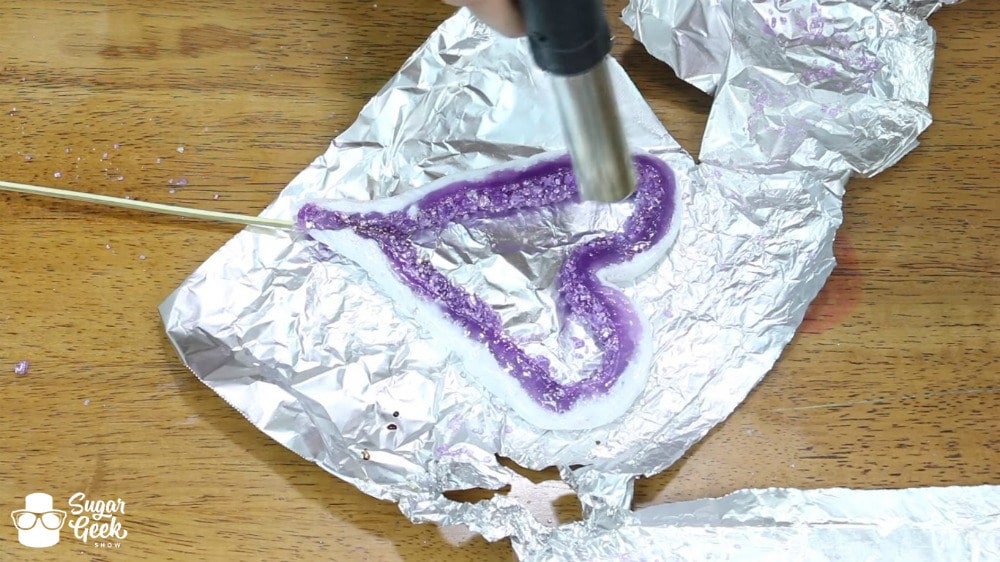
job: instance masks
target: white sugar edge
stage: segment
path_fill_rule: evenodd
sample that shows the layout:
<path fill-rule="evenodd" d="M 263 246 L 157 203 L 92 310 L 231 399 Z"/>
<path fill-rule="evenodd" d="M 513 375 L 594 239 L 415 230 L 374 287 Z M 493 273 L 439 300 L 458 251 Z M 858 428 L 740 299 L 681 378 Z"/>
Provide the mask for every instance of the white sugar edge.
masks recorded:
<path fill-rule="evenodd" d="M 355 263 L 368 274 L 369 279 L 392 301 L 402 315 L 409 317 L 443 346 L 455 353 L 469 379 L 505 404 L 524 420 L 542 430 L 588 430 L 613 422 L 625 414 L 645 389 L 653 361 L 652 336 L 648 319 L 632 301 L 641 327 L 641 336 L 636 343 L 635 354 L 617 380 L 605 394 L 579 399 L 569 410 L 559 413 L 541 406 L 518 381 L 501 367 L 486 345 L 472 339 L 448 317 L 441 306 L 418 296 L 398 278 L 389 261 L 375 241 L 358 236 L 349 227 L 341 230 L 308 229 L 311 236 L 337 254 Z M 556 159 L 564 155 L 543 154 L 511 163 L 470 173 L 452 175 L 401 195 L 369 202 L 335 201 L 326 200 L 316 203 L 324 209 L 348 212 L 393 212 L 401 209 L 434 191 L 461 181 L 484 179 L 497 172 L 524 169 L 544 161 Z M 676 239 L 680 224 L 682 199 L 677 174 L 664 163 L 671 175 L 674 186 L 674 211 L 668 230 L 658 242 L 628 262 L 610 265 L 598 271 L 597 276 L 601 282 L 616 286 L 633 282 L 661 261 Z"/>

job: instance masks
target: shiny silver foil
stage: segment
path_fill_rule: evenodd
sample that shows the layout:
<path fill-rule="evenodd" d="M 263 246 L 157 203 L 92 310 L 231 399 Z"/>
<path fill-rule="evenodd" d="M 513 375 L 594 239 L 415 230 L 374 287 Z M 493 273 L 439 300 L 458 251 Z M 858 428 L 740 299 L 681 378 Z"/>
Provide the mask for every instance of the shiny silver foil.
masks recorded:
<path fill-rule="evenodd" d="M 713 29 L 701 38 L 717 56 L 718 79 L 700 70 L 705 89 L 717 93 L 698 166 L 668 134 L 619 65 L 609 65 L 627 134 L 632 146 L 663 159 L 675 170 L 684 206 L 679 237 L 661 264 L 624 290 L 646 315 L 658 353 L 644 393 L 618 422 L 589 431 L 539 431 L 475 383 L 443 340 L 414 322 L 405 305 L 376 290 L 358 265 L 298 233 L 248 229 L 236 236 L 200 267 L 160 307 L 168 335 L 194 373 L 266 434 L 371 496 L 394 501 L 412 521 L 465 525 L 492 541 L 509 536 L 520 554 L 530 559 L 585 545 L 598 557 L 616 555 L 630 539 L 602 540 L 615 528 L 647 528 L 641 514 L 630 511 L 634 477 L 662 472 L 731 412 L 774 364 L 833 267 L 832 243 L 841 218 L 841 195 L 850 174 L 875 174 L 905 155 L 931 120 L 926 108 L 934 35 L 922 18 L 939 3 L 736 2 L 726 10 L 694 10 L 692 2 L 634 2 L 625 12 L 634 29 Z M 303 203 L 320 199 L 372 200 L 405 192 L 442 177 L 565 148 L 547 78 L 534 68 L 525 42 L 498 37 L 463 10 L 440 26 L 324 153 L 292 181 L 264 215 L 291 219 Z M 428 255 L 446 274 L 496 306 L 508 330 L 545 343 L 558 333 L 551 282 L 568 246 L 615 228 L 629 207 L 586 204 L 526 215 L 516 222 L 484 221 L 447 229 L 440 239 L 421 241 Z M 585 523 L 554 528 L 534 518 L 525 506 L 504 494 L 473 504 L 448 500 L 444 491 L 519 485 L 525 479 L 498 462 L 501 455 L 533 470 L 555 465 L 584 505 Z M 648 32 L 640 38 L 652 52 L 665 47 L 674 36 Z"/>
<path fill-rule="evenodd" d="M 637 511 L 633 520 L 613 529 L 592 529 L 585 533 L 567 526 L 558 530 L 548 543 L 526 546 L 520 553 L 525 559 L 555 561 L 607 560 L 678 561 L 766 561 L 785 560 L 801 562 L 860 561 L 957 562 L 1000 560 L 1000 486 L 980 486 L 899 490 L 787 489 L 743 490 L 718 499 L 708 499 L 655 506 Z"/>
<path fill-rule="evenodd" d="M 957 3 L 962 0 L 875 0 L 788 2 L 770 0 L 631 0 L 623 13 L 623 19 L 650 53 L 673 68 L 677 76 L 707 93 L 714 94 L 733 49 L 734 8 L 743 11 L 748 7 L 766 15 L 762 22 L 773 30 L 775 36 L 796 26 L 801 29 L 784 37 L 790 40 L 809 32 L 810 16 L 819 15 L 824 27 L 818 30 L 830 40 L 834 39 L 831 32 L 849 30 L 856 35 L 879 24 L 879 16 L 886 15 L 890 20 L 901 21 L 888 14 L 893 11 L 912 16 L 918 21 L 926 18 L 943 6 Z M 737 39 L 754 37 L 760 33 L 746 34 L 745 21 L 737 23 Z M 846 41 L 844 46 L 872 43 L 854 38 Z M 817 60 L 813 65 L 815 72 L 827 65 Z M 791 60 L 802 59 L 793 52 L 784 52 Z M 751 54 L 743 48 L 733 54 Z M 805 15 L 801 10 L 804 6 L 811 12 Z M 846 17 L 839 26 L 835 22 Z M 880 26 L 884 34 L 888 27 Z M 817 13 L 811 13 L 814 5 Z M 827 48 L 834 46 L 828 42 Z"/>

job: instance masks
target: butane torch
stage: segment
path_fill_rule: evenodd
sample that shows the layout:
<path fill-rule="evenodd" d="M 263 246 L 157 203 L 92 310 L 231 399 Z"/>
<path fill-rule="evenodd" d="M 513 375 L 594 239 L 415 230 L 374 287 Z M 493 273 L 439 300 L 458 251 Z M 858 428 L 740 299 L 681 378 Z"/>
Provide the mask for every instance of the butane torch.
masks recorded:
<path fill-rule="evenodd" d="M 565 138 L 570 151 L 581 199 L 610 202 L 619 201 L 630 195 L 635 190 L 635 172 L 614 96 L 607 64 L 611 46 L 611 36 L 602 0 L 518 0 L 526 27 L 531 50 L 537 65 L 551 75 Z"/>

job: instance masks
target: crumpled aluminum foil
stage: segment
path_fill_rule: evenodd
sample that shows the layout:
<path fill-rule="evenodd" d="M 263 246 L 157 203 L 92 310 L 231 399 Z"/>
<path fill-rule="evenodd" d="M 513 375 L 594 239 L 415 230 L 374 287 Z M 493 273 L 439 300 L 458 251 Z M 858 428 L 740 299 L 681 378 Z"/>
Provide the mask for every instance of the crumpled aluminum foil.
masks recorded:
<path fill-rule="evenodd" d="M 651 54 L 671 66 L 678 77 L 707 93 L 714 94 L 733 48 L 733 8 L 742 9 L 752 2 L 741 0 L 734 5 L 733 0 L 631 0 L 623 13 L 623 19 Z M 790 27 L 794 35 L 802 36 L 802 31 L 809 32 L 810 17 L 820 16 L 824 24 L 823 34 L 830 38 L 832 29 L 825 26 L 840 17 L 860 17 L 860 20 L 846 20 L 838 31 L 848 28 L 856 35 L 868 26 L 859 24 L 871 16 L 884 14 L 893 11 L 912 16 L 918 21 L 925 19 L 943 6 L 959 3 L 963 0 L 854 0 L 848 3 L 841 0 L 800 3 L 792 2 L 791 8 L 780 2 L 756 0 L 751 3 L 768 14 L 764 22 L 776 32 Z M 818 12 L 807 15 L 801 13 L 801 6 L 817 7 Z M 855 37 L 846 41 L 846 46 L 868 43 Z M 794 53 L 786 53 L 790 59 L 809 64 Z M 744 38 L 746 29 L 741 25 L 737 35 Z M 919 79 L 910 81 L 912 85 L 922 84 Z M 814 65 L 817 70 L 825 65 Z"/>
<path fill-rule="evenodd" d="M 634 477 L 662 472 L 733 410 L 775 362 L 834 265 L 831 245 L 841 217 L 840 196 L 851 173 L 875 174 L 905 155 L 930 120 L 926 105 L 933 48 L 933 30 L 912 13 L 930 12 L 930 3 L 859 5 L 827 0 L 734 3 L 727 32 L 708 39 L 730 45 L 714 89 L 717 93 L 699 166 L 673 141 L 618 64 L 610 68 L 632 146 L 662 158 L 674 169 L 684 201 L 683 228 L 663 264 L 625 290 L 647 315 L 660 354 L 643 395 L 619 422 L 591 431 L 540 431 L 518 419 L 463 372 L 447 346 L 408 317 L 401 306 L 374 289 L 359 267 L 298 233 L 249 229 L 236 236 L 200 267 L 160 306 L 167 333 L 192 371 L 262 431 L 373 497 L 394 501 L 412 521 L 463 524 L 492 541 L 509 536 L 523 557 L 593 538 L 611 528 L 644 524 L 630 509 Z M 304 202 L 320 198 L 370 200 L 404 192 L 438 178 L 544 152 L 565 150 L 546 77 L 535 69 L 524 42 L 500 38 L 462 11 L 442 24 L 321 157 L 295 178 L 264 215 L 290 219 Z M 423 241 L 443 271 L 489 301 L 515 305 L 501 311 L 507 328 L 545 341 L 555 330 L 550 283 L 543 282 L 558 266 L 566 245 L 612 228 L 616 211 L 584 206 L 517 224 L 484 221 L 447 230 L 440 240 Z M 498 454 L 534 469 L 555 465 L 580 498 L 587 522 L 554 529 L 533 518 L 525 506 L 502 494 L 475 504 L 450 501 L 444 491 L 473 488 L 498 489 L 524 479 L 498 462 Z M 768 25 L 772 11 L 790 14 L 797 26 Z M 672 38 L 648 35 L 642 39 L 651 50 Z M 629 6 L 638 30 L 650 16 Z M 691 14 L 694 10 L 674 9 L 654 13 Z M 688 22 L 667 20 L 663 25 L 683 28 Z"/>
<path fill-rule="evenodd" d="M 822 489 L 805 491 L 792 489 L 744 490 L 719 498 L 660 505 L 638 510 L 633 521 L 614 529 L 596 529 L 582 533 L 570 526 L 561 529 L 548 543 L 531 545 L 520 552 L 525 559 L 553 561 L 610 560 L 676 561 L 701 560 L 828 562 L 838 560 L 929 562 L 957 562 L 1000 560 L 1000 488 L 993 486 L 972 487 L 928 488 L 904 490 L 866 490 Z"/>

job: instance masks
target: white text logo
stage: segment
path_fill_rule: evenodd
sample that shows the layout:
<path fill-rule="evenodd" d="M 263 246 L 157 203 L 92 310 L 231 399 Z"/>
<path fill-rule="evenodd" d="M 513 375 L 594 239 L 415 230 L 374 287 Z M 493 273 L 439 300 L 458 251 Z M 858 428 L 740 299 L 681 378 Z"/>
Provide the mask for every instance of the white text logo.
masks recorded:
<path fill-rule="evenodd" d="M 70 497 L 69 501 L 70 513 L 74 518 L 68 524 L 77 539 L 83 542 L 106 548 L 119 548 L 121 540 L 127 538 L 128 532 L 123 526 L 119 517 L 125 514 L 125 501 L 120 498 L 89 500 L 83 492 L 77 492 Z"/>

